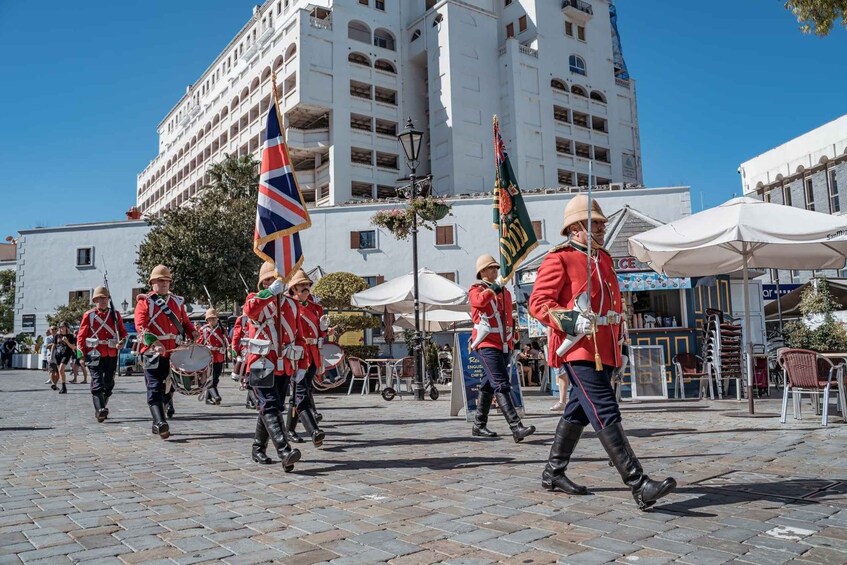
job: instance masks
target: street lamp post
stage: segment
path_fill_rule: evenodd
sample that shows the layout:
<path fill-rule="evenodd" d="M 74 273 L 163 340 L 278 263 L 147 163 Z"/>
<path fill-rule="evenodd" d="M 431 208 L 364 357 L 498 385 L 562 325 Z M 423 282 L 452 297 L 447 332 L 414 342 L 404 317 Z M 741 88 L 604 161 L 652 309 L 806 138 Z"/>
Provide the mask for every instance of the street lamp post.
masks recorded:
<path fill-rule="evenodd" d="M 122 312 L 126 312 L 128 308 L 129 304 L 127 300 L 125 299 L 124 299 L 121 304 L 122 308 Z"/>
<path fill-rule="evenodd" d="M 417 221 L 417 213 L 413 213 L 412 233 L 413 252 L 414 310 L 415 335 L 414 340 L 415 365 L 414 386 L 415 400 L 424 400 L 423 367 L 422 359 L 423 349 L 421 337 L 418 272 L 417 236 L 418 232 Z M 404 151 L 410 171 L 410 205 L 414 203 L 417 195 L 416 169 L 422 144 L 423 132 L 415 129 L 411 119 L 408 118 L 405 129 L 396 136 Z"/>

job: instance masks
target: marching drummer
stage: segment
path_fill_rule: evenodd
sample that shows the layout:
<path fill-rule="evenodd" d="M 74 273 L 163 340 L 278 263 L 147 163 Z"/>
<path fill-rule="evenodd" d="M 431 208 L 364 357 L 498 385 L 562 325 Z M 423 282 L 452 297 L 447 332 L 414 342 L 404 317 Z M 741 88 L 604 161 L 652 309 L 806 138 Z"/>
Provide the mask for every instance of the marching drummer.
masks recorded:
<path fill-rule="evenodd" d="M 149 277 L 152 292 L 138 296 L 134 314 L 135 325 L 141 338 L 140 352 L 142 356 L 147 394 L 147 401 L 153 421 L 152 433 L 157 434 L 163 439 L 167 439 L 170 434 L 165 415 L 166 391 L 166 381 L 170 371 L 170 353 L 182 342 L 195 339 L 195 329 L 186 312 L 184 298 L 170 293 L 172 278 L 170 269 L 164 265 L 158 265 L 152 271 Z"/>
<path fill-rule="evenodd" d="M 247 361 L 250 382 L 258 399 L 260 416 L 257 420 L 252 451 L 252 460 L 262 464 L 273 463 L 265 452 L 269 436 L 275 447 L 285 472 L 291 472 L 302 455 L 299 450 L 290 446 L 284 432 L 285 395 L 288 389 L 291 376 L 298 376 L 307 369 L 306 360 L 303 355 L 304 342 L 300 332 L 296 301 L 283 294 L 284 284 L 277 276 L 274 264 L 266 261 L 260 270 L 258 287 L 261 291 L 249 294 L 244 305 L 244 313 L 251 321 L 248 346 L 249 355 Z M 322 431 L 320 437 L 315 436 L 316 446 L 323 440 Z"/>
<path fill-rule="evenodd" d="M 94 289 L 93 300 L 96 307 L 86 312 L 81 319 L 77 340 L 77 356 L 85 358 L 85 363 L 91 372 L 91 383 L 90 387 L 97 421 L 101 423 L 108 417 L 109 411 L 107 405 L 115 384 L 114 379 L 119 357 L 120 343 L 128 336 L 121 315 L 110 307 L 110 297 L 108 289 L 103 285 Z"/>
<path fill-rule="evenodd" d="M 294 392 L 288 414 L 287 427 L 290 436 L 294 441 L 303 442 L 296 431 L 297 421 L 295 414 L 313 440 L 316 447 L 320 446 L 322 442 L 314 439 L 325 435 L 318 425 L 319 420 L 314 401 L 313 382 L 315 375 L 323 375 L 324 365 L 321 350 L 328 328 L 328 318 L 321 307 L 310 294 L 312 282 L 302 269 L 294 274 L 288 285 L 289 295 L 297 301 L 300 326 L 305 343 L 304 357 L 309 367 L 303 374 L 298 371 L 293 388 Z"/>
<path fill-rule="evenodd" d="M 197 341 L 211 351 L 213 359 L 212 368 L 212 378 L 205 391 L 205 402 L 209 404 L 220 405 L 221 397 L 217 389 L 224 364 L 229 343 L 225 332 L 219 324 L 218 312 L 213 308 L 209 308 L 205 314 L 206 324 L 201 327 Z"/>

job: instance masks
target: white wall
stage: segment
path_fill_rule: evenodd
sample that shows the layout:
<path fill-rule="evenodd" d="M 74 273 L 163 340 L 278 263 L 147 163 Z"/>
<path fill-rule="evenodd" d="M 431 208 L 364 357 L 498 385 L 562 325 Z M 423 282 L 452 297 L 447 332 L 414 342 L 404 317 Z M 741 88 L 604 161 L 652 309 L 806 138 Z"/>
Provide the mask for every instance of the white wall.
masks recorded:
<path fill-rule="evenodd" d="M 371 226 L 370 219 L 376 211 L 400 207 L 403 203 L 319 208 L 311 210 L 312 227 L 301 233 L 306 270 L 320 265 L 326 272 L 347 271 L 363 276 L 384 276 L 386 280 L 412 271 L 412 240 L 398 241 L 386 230 Z M 456 246 L 436 247 L 434 232 L 421 229 L 418 241 L 419 265 L 437 272 L 458 272 L 456 283 L 466 288 L 475 281 L 474 262 L 483 253 L 498 255 L 497 233 L 492 227 L 492 199 L 480 198 L 450 199 L 453 215 L 439 221 L 440 225 L 456 224 Z M 618 191 L 598 191 L 594 193 L 605 214 L 612 214 L 627 204 L 641 212 L 665 223 L 691 214 L 690 191 L 689 186 Z M 569 193 L 524 195 L 531 220 L 542 221 L 544 238 L 532 255 L 540 254 L 563 240 L 560 235 L 565 205 L 573 195 Z M 350 231 L 377 230 L 377 250 L 355 250 L 350 248 Z"/>
<path fill-rule="evenodd" d="M 122 300 L 132 301 L 132 288 L 140 288 L 135 264 L 139 245 L 150 229 L 145 221 L 124 221 L 105 223 L 22 230 L 18 242 L 18 266 L 14 325 L 16 333 L 22 331 L 22 315 L 36 314 L 36 335 L 43 335 L 47 328 L 46 316 L 54 313 L 57 306 L 67 304 L 69 291 L 92 290 L 103 283 L 104 272 L 108 270 L 109 284 L 116 307 L 120 309 Z M 94 247 L 93 267 L 76 267 L 76 250 L 81 247 Z"/>

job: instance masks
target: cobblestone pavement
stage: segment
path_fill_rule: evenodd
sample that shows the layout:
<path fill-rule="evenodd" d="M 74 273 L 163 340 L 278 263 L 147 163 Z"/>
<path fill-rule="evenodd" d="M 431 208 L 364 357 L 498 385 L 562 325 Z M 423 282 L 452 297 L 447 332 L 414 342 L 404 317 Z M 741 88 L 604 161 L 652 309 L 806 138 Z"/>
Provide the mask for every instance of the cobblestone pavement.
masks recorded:
<path fill-rule="evenodd" d="M 68 395 L 57 395 L 44 385 L 44 373 L 3 370 L 0 379 L 0 564 L 23 563 L 317 563 L 604 563 L 847 563 L 847 428 L 835 415 L 824 429 L 807 408 L 804 420 L 779 425 L 777 399 L 759 402 L 760 418 L 747 418 L 745 403 L 695 401 L 625 405 L 624 422 L 635 450 L 651 476 L 675 476 L 681 487 L 650 512 L 639 512 L 591 433 L 583 438 L 568 474 L 593 488 L 593 496 L 577 497 L 547 493 L 539 485 L 556 422 L 549 397 L 529 396 L 527 421 L 538 426 L 538 434 L 518 445 L 508 436 L 490 440 L 473 439 L 464 418 L 449 418 L 449 393 L 436 402 L 384 401 L 377 395 L 319 395 L 327 439 L 323 450 L 302 444 L 303 458 L 293 474 L 284 474 L 279 465 L 261 466 L 248 459 L 256 413 L 243 408 L 243 396 L 229 379 L 222 380 L 223 407 L 206 406 L 189 397 L 178 397 L 169 441 L 151 435 L 141 377 L 120 377 L 107 423 L 97 425 L 86 385 L 69 385 Z M 504 435 L 508 430 L 504 421 L 492 413 L 492 428 Z"/>

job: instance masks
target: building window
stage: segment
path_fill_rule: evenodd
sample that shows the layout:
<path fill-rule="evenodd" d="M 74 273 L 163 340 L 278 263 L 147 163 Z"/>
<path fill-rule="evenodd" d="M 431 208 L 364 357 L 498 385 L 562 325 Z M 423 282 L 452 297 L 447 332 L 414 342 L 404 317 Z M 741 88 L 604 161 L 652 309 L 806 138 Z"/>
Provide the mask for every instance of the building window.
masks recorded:
<path fill-rule="evenodd" d="M 555 121 L 557 121 L 565 123 L 569 123 L 569 113 L 567 108 L 562 107 L 554 105 L 553 112 L 553 116 Z"/>
<path fill-rule="evenodd" d="M 573 30 L 573 23 L 569 21 L 565 21 L 565 34 L 570 37 L 573 37 L 574 33 Z"/>
<path fill-rule="evenodd" d="M 359 0 L 359 4 L 366 6 L 370 5 L 369 4 L 369 0 Z"/>
<path fill-rule="evenodd" d="M 432 25 L 432 27 L 437 27 L 441 24 L 443 20 L 443 16 L 442 14 L 438 14 L 434 19 Z"/>
<path fill-rule="evenodd" d="M 455 245 L 455 225 L 445 225 L 443 226 L 436 226 L 435 233 L 435 246 L 450 246 Z"/>
<path fill-rule="evenodd" d="M 532 221 L 532 225 L 535 236 L 538 241 L 544 241 L 543 230 L 543 225 L 542 221 Z"/>
<path fill-rule="evenodd" d="M 378 29 L 374 31 L 373 42 L 374 46 L 375 46 L 391 50 L 395 50 L 395 43 L 394 36 L 388 31 L 384 29 Z"/>
<path fill-rule="evenodd" d="M 382 11 L 385 11 L 385 4 L 384 0 L 375 0 L 375 8 Z"/>
<path fill-rule="evenodd" d="M 369 230 L 367 231 L 355 231 L 351 232 L 351 249 L 363 250 L 376 249 L 376 230 Z"/>
<path fill-rule="evenodd" d="M 610 150 L 596 146 L 594 148 L 594 156 L 595 160 L 605 163 L 610 163 Z"/>
<path fill-rule="evenodd" d="M 765 190 L 762 195 L 763 197 L 763 201 L 767 203 L 771 203 L 771 192 L 767 190 Z"/>
<path fill-rule="evenodd" d="M 410 39 L 410 42 L 413 42 L 419 38 L 420 38 L 421 34 L 421 32 L 419 29 L 414 31 Z"/>
<path fill-rule="evenodd" d="M 515 34 L 514 29 L 514 25 L 513 23 L 509 23 L 506 27 L 506 37 L 509 38 L 513 38 Z"/>
<path fill-rule="evenodd" d="M 556 137 L 556 152 L 560 154 L 573 155 L 572 141 L 568 139 L 564 138 Z"/>
<path fill-rule="evenodd" d="M 585 128 L 589 128 L 589 115 L 581 112 L 572 111 L 573 124 L 577 126 Z"/>
<path fill-rule="evenodd" d="M 91 290 L 80 290 L 78 291 L 69 291 L 69 303 L 80 298 L 85 300 L 86 303 L 90 303 L 91 299 Z"/>
<path fill-rule="evenodd" d="M 438 272 L 440 273 L 436 273 L 436 274 L 449 280 L 452 282 L 456 283 L 457 281 L 456 273 L 454 272 Z"/>
<path fill-rule="evenodd" d="M 581 41 L 586 41 L 586 31 L 584 26 L 577 26 L 577 38 Z"/>
<path fill-rule="evenodd" d="M 815 210 L 814 201 L 814 196 L 813 183 L 811 178 L 805 180 L 804 185 L 805 189 L 806 209 L 813 211 Z"/>
<path fill-rule="evenodd" d="M 792 206 L 792 198 L 791 189 L 790 185 L 788 186 L 783 186 L 783 201 L 784 205 L 788 206 Z"/>
<path fill-rule="evenodd" d="M 571 55 L 569 58 L 569 67 L 571 72 L 577 74 L 585 76 L 586 74 L 586 68 L 585 61 L 580 57 L 576 55 Z"/>
<path fill-rule="evenodd" d="M 76 253 L 76 267 L 90 267 L 94 266 L 93 260 L 94 248 L 92 247 L 87 247 L 83 248 L 77 248 Z"/>
<path fill-rule="evenodd" d="M 505 0 L 504 5 L 505 6 L 509 6 L 512 2 L 512 0 Z"/>
<path fill-rule="evenodd" d="M 840 203 L 838 190 L 838 186 L 836 178 L 836 171 L 831 169 L 828 173 L 828 178 L 829 182 L 828 185 L 830 204 L 830 209 L 831 213 L 835 213 L 840 212 Z"/>
<path fill-rule="evenodd" d="M 519 17 L 519 32 L 523 32 L 526 31 L 527 27 L 527 18 L 525 15 Z"/>

